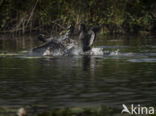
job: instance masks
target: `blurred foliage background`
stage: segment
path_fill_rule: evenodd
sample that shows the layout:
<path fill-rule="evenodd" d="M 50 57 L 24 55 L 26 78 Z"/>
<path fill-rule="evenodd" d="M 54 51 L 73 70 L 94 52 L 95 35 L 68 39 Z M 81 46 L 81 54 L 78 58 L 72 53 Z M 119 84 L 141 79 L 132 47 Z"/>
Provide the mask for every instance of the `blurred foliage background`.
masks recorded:
<path fill-rule="evenodd" d="M 63 30 L 70 24 L 74 22 L 77 26 L 81 23 L 86 23 L 90 27 L 95 25 L 99 25 L 103 29 L 102 33 L 109 33 L 113 34 L 120 33 L 131 33 L 146 32 L 155 33 L 156 27 L 156 0 L 0 0 L 0 33 L 25 33 L 35 31 L 48 31 L 59 32 Z"/>

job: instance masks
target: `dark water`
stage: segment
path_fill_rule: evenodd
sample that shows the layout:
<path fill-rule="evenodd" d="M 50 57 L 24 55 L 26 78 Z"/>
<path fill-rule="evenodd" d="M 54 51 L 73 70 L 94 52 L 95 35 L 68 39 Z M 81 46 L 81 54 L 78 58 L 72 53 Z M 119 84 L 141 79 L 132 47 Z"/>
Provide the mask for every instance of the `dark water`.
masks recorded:
<path fill-rule="evenodd" d="M 96 42 L 96 46 L 112 53 L 111 54 L 102 56 L 84 56 L 48 57 L 32 58 L 22 57 L 23 51 L 31 49 L 32 47 L 41 44 L 38 42 L 36 42 L 35 36 L 14 37 L 8 36 L 1 36 L 0 41 L 0 106 L 19 106 L 29 104 L 46 105 L 54 107 L 65 106 L 75 106 L 94 105 L 98 105 L 102 104 L 106 106 L 121 106 L 121 104 L 139 104 L 152 105 L 156 104 L 156 37 L 103 37 Z"/>

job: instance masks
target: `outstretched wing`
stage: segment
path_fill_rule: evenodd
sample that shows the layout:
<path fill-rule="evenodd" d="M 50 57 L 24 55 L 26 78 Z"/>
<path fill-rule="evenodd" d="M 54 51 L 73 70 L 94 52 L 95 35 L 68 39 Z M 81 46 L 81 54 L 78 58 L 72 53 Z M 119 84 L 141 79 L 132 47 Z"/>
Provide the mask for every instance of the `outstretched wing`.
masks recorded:
<path fill-rule="evenodd" d="M 90 38 L 89 39 L 89 46 L 92 46 L 94 41 L 95 41 L 96 36 L 94 32 L 92 30 L 88 31 L 88 33 Z"/>
<path fill-rule="evenodd" d="M 60 42 L 57 41 L 53 39 L 51 41 L 47 42 L 44 44 L 38 47 L 32 49 L 33 52 L 38 51 L 44 50 L 50 47 L 51 48 L 54 50 L 57 49 L 65 49 L 65 46 Z"/>
<path fill-rule="evenodd" d="M 65 34 L 60 37 L 59 38 L 60 41 L 67 41 L 69 43 L 72 35 L 74 32 L 74 26 L 70 25 L 67 30 Z"/>

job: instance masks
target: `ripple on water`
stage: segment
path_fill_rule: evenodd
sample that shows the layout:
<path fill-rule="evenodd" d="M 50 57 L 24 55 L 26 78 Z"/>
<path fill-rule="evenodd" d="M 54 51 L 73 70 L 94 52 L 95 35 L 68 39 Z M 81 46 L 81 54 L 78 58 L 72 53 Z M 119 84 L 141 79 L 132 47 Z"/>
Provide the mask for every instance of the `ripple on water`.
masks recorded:
<path fill-rule="evenodd" d="M 137 62 L 135 63 L 139 62 L 137 63 L 145 62 L 149 63 L 148 62 L 150 63 L 151 62 L 156 62 L 156 58 L 141 58 L 137 59 L 130 59 L 127 61 L 132 62 Z"/>

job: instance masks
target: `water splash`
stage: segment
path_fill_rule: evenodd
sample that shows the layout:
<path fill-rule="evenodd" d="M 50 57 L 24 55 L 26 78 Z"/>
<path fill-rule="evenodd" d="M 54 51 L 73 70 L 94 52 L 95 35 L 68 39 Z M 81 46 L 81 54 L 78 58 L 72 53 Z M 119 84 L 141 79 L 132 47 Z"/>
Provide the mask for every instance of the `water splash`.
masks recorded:
<path fill-rule="evenodd" d="M 93 47 L 90 51 L 84 52 L 83 52 L 82 48 L 77 45 L 71 44 L 70 43 L 67 47 L 67 49 L 65 51 L 61 49 L 56 49 L 54 50 L 49 48 L 45 49 L 43 49 L 40 51 L 36 53 L 30 52 L 29 55 L 34 56 L 75 56 L 84 55 L 99 56 L 116 56 L 120 55 L 119 49 L 115 50 L 116 51 L 104 50 L 104 48 L 97 47 Z"/>
<path fill-rule="evenodd" d="M 110 56 L 119 56 L 120 54 L 119 50 L 120 51 L 119 49 L 116 50 L 110 53 Z"/>
<path fill-rule="evenodd" d="M 76 46 L 71 52 L 71 55 L 73 55 L 77 56 L 81 54 L 82 53 L 82 49 L 80 47 Z"/>
<path fill-rule="evenodd" d="M 103 48 L 95 47 L 90 50 L 91 51 L 83 52 L 82 49 L 83 48 L 81 48 L 77 46 L 78 47 L 76 47 L 72 50 L 71 55 L 85 55 L 98 56 L 115 56 L 120 55 L 119 49 L 118 49 L 114 51 L 104 50 Z"/>
<path fill-rule="evenodd" d="M 64 53 L 65 52 L 59 49 L 51 51 L 52 50 L 48 49 L 44 51 L 43 56 L 62 56 Z"/>
<path fill-rule="evenodd" d="M 104 48 L 92 48 L 90 54 L 91 55 L 97 55 L 95 56 L 99 55 L 103 55 L 104 54 L 103 49 Z"/>

